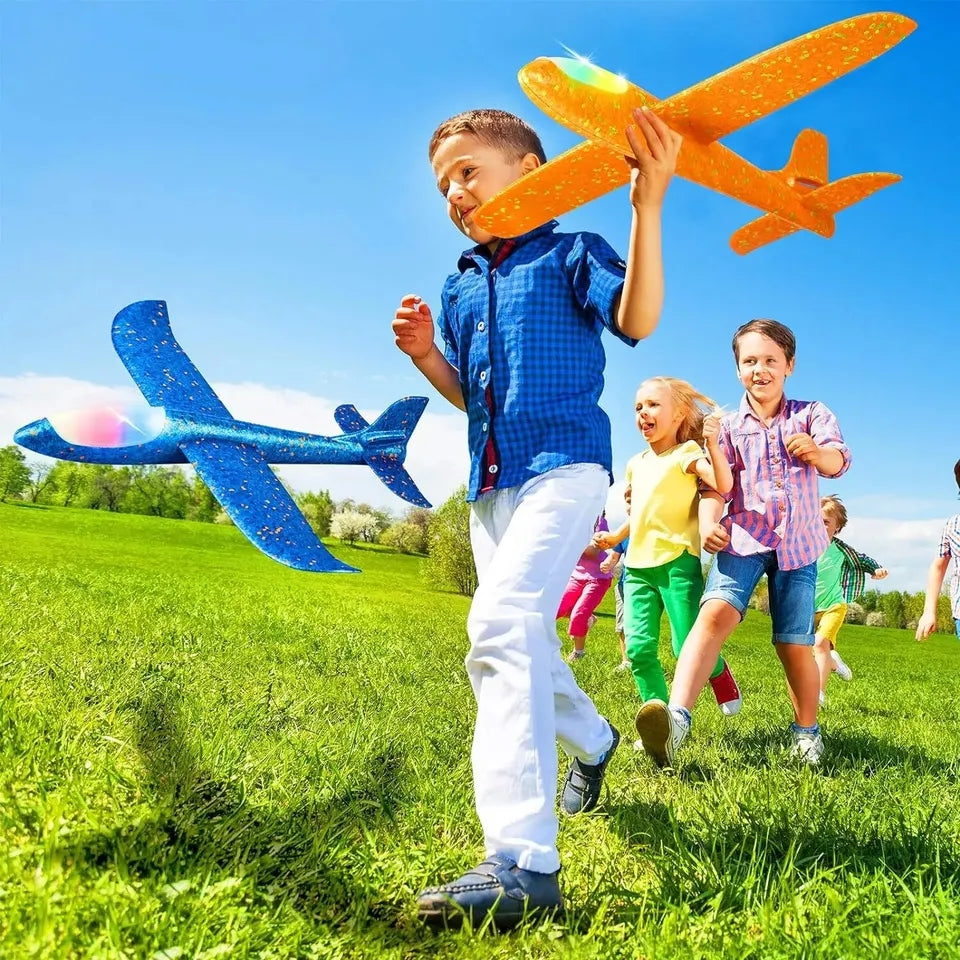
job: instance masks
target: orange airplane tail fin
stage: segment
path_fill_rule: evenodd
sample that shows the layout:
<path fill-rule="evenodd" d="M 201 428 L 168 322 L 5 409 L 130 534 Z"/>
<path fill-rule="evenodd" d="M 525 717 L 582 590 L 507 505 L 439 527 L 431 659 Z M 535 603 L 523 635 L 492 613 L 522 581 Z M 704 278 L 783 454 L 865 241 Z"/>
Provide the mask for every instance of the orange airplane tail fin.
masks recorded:
<path fill-rule="evenodd" d="M 874 193 L 903 179 L 898 175 L 889 173 L 864 173 L 850 176 L 811 190 L 804 198 L 803 205 L 831 225 L 827 236 L 833 235 L 833 215 L 865 199 Z M 801 228 L 773 214 L 766 214 L 735 231 L 730 240 L 731 247 L 737 254 L 744 254 L 796 232 Z"/>
<path fill-rule="evenodd" d="M 798 192 L 803 192 L 824 186 L 829 182 L 828 169 L 828 145 L 826 136 L 820 132 L 812 129 L 804 129 L 795 138 L 788 161 L 785 167 L 778 171 L 772 171 Z"/>

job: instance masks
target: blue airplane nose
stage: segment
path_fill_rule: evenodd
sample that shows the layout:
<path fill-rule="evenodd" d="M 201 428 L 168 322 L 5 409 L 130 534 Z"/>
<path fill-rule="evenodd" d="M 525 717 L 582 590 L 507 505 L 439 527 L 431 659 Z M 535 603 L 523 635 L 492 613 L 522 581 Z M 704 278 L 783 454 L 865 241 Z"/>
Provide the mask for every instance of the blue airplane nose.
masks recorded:
<path fill-rule="evenodd" d="M 16 431 L 13 438 L 15 443 L 39 453 L 38 444 L 42 443 L 43 438 L 52 432 L 52 427 L 46 419 L 42 419 L 23 426 Z"/>

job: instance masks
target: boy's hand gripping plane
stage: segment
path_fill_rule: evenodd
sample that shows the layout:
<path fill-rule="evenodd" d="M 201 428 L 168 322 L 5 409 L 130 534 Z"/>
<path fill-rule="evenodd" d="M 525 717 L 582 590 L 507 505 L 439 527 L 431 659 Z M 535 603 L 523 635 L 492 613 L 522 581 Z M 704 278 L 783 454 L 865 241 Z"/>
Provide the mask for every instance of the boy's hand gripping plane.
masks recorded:
<path fill-rule="evenodd" d="M 729 242 L 736 253 L 744 254 L 804 228 L 826 238 L 834 235 L 834 215 L 902 178 L 892 173 L 861 173 L 829 183 L 826 136 L 814 130 L 804 130 L 797 136 L 787 165 L 782 170 L 764 171 L 717 142 L 722 138 L 804 96 L 888 51 L 916 28 L 916 22 L 895 13 L 875 13 L 856 16 L 801 36 L 745 61 L 662 101 L 624 79 L 581 58 L 538 58 L 522 68 L 517 76 L 525 93 L 540 109 L 587 140 L 524 176 L 474 212 L 474 222 L 499 237 L 515 237 L 629 182 L 631 171 L 623 156 L 633 154 L 624 133 L 636 108 L 646 107 L 684 137 L 675 172 L 687 179 L 767 212 L 735 232 Z"/>
<path fill-rule="evenodd" d="M 143 301 L 126 306 L 114 319 L 111 336 L 117 353 L 150 405 L 143 415 L 108 408 L 67 413 L 27 424 L 15 433 L 14 441 L 30 450 L 59 459 L 106 464 L 153 464 L 190 462 L 238 528 L 266 555 L 296 569 L 323 572 L 356 572 L 327 551 L 268 464 L 367 464 L 394 494 L 415 505 L 430 507 L 403 466 L 407 442 L 427 403 L 427 398 L 411 397 L 394 402 L 371 426 L 352 405 L 340 405 L 333 414 L 344 433 L 336 437 L 323 437 L 235 420 L 173 337 L 164 301 Z"/>

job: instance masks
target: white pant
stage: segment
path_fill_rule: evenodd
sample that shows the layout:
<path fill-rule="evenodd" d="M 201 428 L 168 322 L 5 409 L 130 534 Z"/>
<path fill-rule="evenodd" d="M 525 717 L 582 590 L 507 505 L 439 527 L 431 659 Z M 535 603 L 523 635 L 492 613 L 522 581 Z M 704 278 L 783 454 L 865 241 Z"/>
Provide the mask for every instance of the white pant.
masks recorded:
<path fill-rule="evenodd" d="M 613 742 L 609 725 L 577 683 L 561 654 L 555 615 L 571 572 L 590 537 L 593 522 L 603 509 L 608 487 L 607 473 L 600 465 L 581 464 L 555 469 L 520 486 L 483 494 L 471 507 L 470 532 L 479 581 L 466 625 L 471 645 L 465 662 L 478 705 L 472 756 L 477 812 L 484 831 L 486 852 L 512 856 L 521 868 L 542 872 L 558 870 L 556 797 L 557 791 L 557 739 L 566 753 L 594 763 Z"/>

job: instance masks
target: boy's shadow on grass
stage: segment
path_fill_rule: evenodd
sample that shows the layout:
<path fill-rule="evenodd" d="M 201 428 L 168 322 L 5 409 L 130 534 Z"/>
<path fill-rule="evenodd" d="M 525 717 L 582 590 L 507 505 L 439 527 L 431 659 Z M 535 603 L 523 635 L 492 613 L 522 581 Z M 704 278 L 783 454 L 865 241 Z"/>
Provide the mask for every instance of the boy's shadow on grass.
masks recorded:
<path fill-rule="evenodd" d="M 255 899 L 265 911 L 275 911 L 281 902 L 290 905 L 310 923 L 341 925 L 357 915 L 369 923 L 383 918 L 394 919 L 403 905 L 376 901 L 376 879 L 371 879 L 360 854 L 369 827 L 379 818 L 390 818 L 404 801 L 403 776 L 404 758 L 387 750 L 375 755 L 361 772 L 352 767 L 349 783 L 329 801 L 300 803 L 279 814 L 275 807 L 251 805 L 240 778 L 218 779 L 199 764 L 184 732 L 179 692 L 168 683 L 155 687 L 139 701 L 136 741 L 147 775 L 146 792 L 153 795 L 153 815 L 89 835 L 59 849 L 72 868 L 95 876 L 115 868 L 139 880 L 164 884 L 190 877 L 201 885 L 235 874 L 254 881 Z"/>

